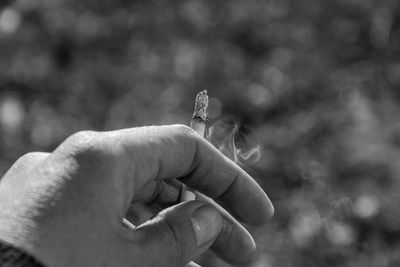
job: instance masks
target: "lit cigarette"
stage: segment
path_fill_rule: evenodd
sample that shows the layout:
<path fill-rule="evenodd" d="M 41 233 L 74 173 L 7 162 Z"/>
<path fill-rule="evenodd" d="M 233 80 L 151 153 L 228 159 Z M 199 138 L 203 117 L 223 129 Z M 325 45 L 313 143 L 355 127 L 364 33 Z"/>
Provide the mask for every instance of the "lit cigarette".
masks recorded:
<path fill-rule="evenodd" d="M 206 124 L 207 114 L 208 100 L 207 89 L 197 94 L 195 101 L 195 107 L 190 126 L 200 135 L 203 137 L 205 136 Z M 181 194 L 180 198 L 181 202 L 193 200 L 197 199 L 200 200 L 205 201 L 214 206 L 224 217 L 233 222 L 237 224 L 236 220 L 223 208 L 214 201 L 214 200 L 199 192 L 190 188 L 184 184 L 182 184 Z M 241 228 L 240 224 L 238 224 Z"/>
<path fill-rule="evenodd" d="M 200 136 L 204 137 L 205 133 L 206 125 L 207 114 L 208 100 L 207 90 L 198 93 L 196 97 L 195 102 L 194 112 L 191 121 L 190 127 L 196 131 Z M 196 199 L 196 194 L 195 190 L 191 189 L 184 184 L 182 184 L 181 195 L 181 201 L 188 201 Z"/>

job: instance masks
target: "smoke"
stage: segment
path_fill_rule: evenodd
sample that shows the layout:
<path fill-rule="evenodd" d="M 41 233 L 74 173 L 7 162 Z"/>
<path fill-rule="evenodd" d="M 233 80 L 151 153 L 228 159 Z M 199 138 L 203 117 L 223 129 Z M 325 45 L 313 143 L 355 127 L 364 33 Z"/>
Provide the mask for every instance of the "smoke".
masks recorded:
<path fill-rule="evenodd" d="M 226 156 L 231 159 L 236 163 L 243 166 L 246 165 L 250 165 L 256 163 L 260 159 L 261 155 L 260 149 L 260 145 L 250 138 L 245 134 L 243 129 L 237 121 L 237 120 L 230 118 L 217 119 L 208 129 L 207 139 L 216 147 Z"/>

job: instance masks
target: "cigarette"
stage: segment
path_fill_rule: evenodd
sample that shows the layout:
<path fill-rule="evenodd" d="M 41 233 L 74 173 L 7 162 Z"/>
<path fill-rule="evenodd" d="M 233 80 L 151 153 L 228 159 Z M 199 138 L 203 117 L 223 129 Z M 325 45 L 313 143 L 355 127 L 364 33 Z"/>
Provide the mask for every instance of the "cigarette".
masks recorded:
<path fill-rule="evenodd" d="M 208 100 L 207 89 L 198 93 L 196 97 L 195 102 L 194 112 L 191 120 L 190 127 L 196 131 L 199 135 L 203 137 L 205 136 L 206 124 L 207 114 Z M 181 195 L 181 201 L 188 201 L 196 199 L 196 191 L 190 188 L 184 184 L 182 184 Z"/>
<path fill-rule="evenodd" d="M 206 127 L 208 100 L 207 90 L 198 93 L 195 100 L 195 106 L 194 111 L 191 122 L 190 127 L 196 131 L 200 136 L 205 137 Z M 190 188 L 183 183 L 181 189 L 181 194 L 180 198 L 181 202 L 189 201 L 198 199 L 207 202 L 212 205 L 226 218 L 230 221 L 240 226 L 232 216 L 223 208 L 219 205 L 212 199 L 201 193 L 195 190 Z"/>
<path fill-rule="evenodd" d="M 198 93 L 195 100 L 195 104 L 194 111 L 191 122 L 190 127 L 196 131 L 200 136 L 204 137 L 205 133 L 207 115 L 208 99 L 207 90 Z"/>

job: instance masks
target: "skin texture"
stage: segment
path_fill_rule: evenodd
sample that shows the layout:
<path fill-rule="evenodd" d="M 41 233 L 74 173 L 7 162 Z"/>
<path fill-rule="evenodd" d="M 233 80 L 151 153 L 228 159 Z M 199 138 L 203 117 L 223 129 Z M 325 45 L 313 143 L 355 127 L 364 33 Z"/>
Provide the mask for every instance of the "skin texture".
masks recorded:
<path fill-rule="evenodd" d="M 72 135 L 51 153 L 29 153 L 20 158 L 3 177 L 0 183 L 0 239 L 26 250 L 48 266 L 197 266 L 192 260 L 210 248 L 223 259 L 233 264 L 242 264 L 251 260 L 255 250 L 254 240 L 238 221 L 258 225 L 266 223 L 273 213 L 273 207 L 267 196 L 250 176 L 186 125 L 142 127 L 108 132 L 83 131 Z M 180 183 L 184 183 L 214 200 L 234 216 L 223 215 L 208 203 L 209 199 L 202 197 L 197 200 L 178 204 Z M 144 210 L 159 213 L 148 221 L 139 221 Z M 131 223 L 123 222 L 125 217 Z"/>

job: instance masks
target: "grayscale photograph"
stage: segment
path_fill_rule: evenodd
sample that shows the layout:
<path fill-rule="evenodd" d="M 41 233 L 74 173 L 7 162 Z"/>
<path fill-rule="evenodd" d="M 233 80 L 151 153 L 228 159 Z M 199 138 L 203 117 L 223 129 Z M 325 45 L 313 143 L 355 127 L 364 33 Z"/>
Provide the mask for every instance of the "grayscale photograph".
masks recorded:
<path fill-rule="evenodd" d="M 231 0 L 165 0 L 0 0 L 0 267 L 400 267 L 400 2 L 396 0 Z"/>

